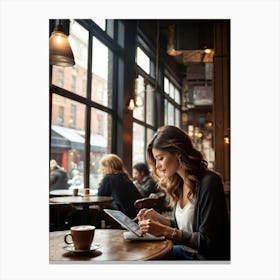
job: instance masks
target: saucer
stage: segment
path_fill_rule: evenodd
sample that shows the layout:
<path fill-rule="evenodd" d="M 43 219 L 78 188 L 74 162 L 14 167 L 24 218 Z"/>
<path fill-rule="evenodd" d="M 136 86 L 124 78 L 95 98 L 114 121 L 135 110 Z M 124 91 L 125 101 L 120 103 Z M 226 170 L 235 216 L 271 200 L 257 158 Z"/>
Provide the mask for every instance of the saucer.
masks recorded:
<path fill-rule="evenodd" d="M 100 248 L 102 246 L 99 244 L 94 244 L 92 245 L 91 245 L 90 249 L 82 250 L 75 250 L 74 245 L 67 245 L 62 248 L 65 249 L 67 251 L 75 253 L 87 253 L 92 252 Z"/>

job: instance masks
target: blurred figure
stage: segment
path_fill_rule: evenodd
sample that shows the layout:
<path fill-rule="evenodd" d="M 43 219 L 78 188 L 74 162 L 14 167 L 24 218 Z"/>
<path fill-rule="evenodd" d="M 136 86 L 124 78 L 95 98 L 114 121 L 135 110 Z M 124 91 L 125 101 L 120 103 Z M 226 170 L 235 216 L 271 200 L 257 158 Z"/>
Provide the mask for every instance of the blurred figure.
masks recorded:
<path fill-rule="evenodd" d="M 68 189 L 68 185 L 69 186 L 67 182 L 68 181 L 68 177 L 66 171 L 58 165 L 56 161 L 53 158 L 50 162 L 50 191 L 58 189 Z"/>
<path fill-rule="evenodd" d="M 98 196 L 112 196 L 114 200 L 113 201 L 113 208 L 121 211 L 131 218 L 135 218 L 138 211 L 134 206 L 134 202 L 138 199 L 142 198 L 141 194 L 133 183 L 131 178 L 128 172 L 124 166 L 123 161 L 117 155 L 113 154 L 106 154 L 100 161 L 99 165 L 101 174 L 103 175 L 98 192 Z"/>
<path fill-rule="evenodd" d="M 71 161 L 70 166 L 70 173 L 69 171 L 70 178 L 73 178 L 74 174 L 73 174 L 75 169 L 76 171 L 78 168 L 77 164 L 73 161 Z"/>
<path fill-rule="evenodd" d="M 153 192 L 153 194 L 159 192 L 159 190 L 157 187 L 156 183 L 152 178 L 150 175 L 149 169 L 145 163 L 136 163 L 133 167 L 133 179 L 137 182 L 137 186 L 139 191 L 143 197 L 149 197 Z"/>
<path fill-rule="evenodd" d="M 68 180 L 68 184 L 70 185 L 69 189 L 76 188 L 82 189 L 83 187 L 83 177 L 81 175 L 80 171 L 78 169 L 74 169 L 72 172 L 73 176 L 72 179 Z"/>

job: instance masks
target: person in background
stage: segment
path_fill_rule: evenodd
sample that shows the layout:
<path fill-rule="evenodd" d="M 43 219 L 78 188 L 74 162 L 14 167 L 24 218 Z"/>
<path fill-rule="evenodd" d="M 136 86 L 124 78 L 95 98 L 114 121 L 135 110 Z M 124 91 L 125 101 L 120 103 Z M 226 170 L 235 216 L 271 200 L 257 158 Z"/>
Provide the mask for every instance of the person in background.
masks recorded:
<path fill-rule="evenodd" d="M 143 233 L 147 232 L 157 236 L 162 235 L 173 241 L 173 245 L 172 250 L 169 255 L 169 259 L 174 260 L 230 260 L 230 238 L 229 223 L 226 202 L 222 181 L 220 176 L 215 172 L 208 169 L 207 164 L 201 152 L 195 149 L 188 135 L 182 130 L 174 126 L 164 126 L 159 128 L 147 147 L 147 160 L 152 169 L 151 174 L 161 188 L 163 188 L 170 197 L 170 200 L 174 207 L 174 217 L 171 218 L 163 216 L 152 209 L 141 209 L 138 214 L 137 217 L 140 228 Z"/>
<path fill-rule="evenodd" d="M 53 158 L 50 162 L 50 191 L 58 189 L 68 189 L 69 185 L 68 184 L 68 178 L 67 173 L 64 169 L 60 167 L 54 159 Z"/>
<path fill-rule="evenodd" d="M 159 190 L 157 187 L 156 182 L 151 178 L 149 170 L 146 164 L 139 162 L 141 163 L 136 163 L 133 167 L 133 178 L 136 182 L 137 183 L 136 185 L 139 191 L 143 197 L 149 197 L 152 193 L 154 194 L 160 191 Z"/>
<path fill-rule="evenodd" d="M 72 172 L 73 176 L 72 179 L 68 180 L 68 184 L 70 185 L 69 189 L 77 188 L 82 189 L 83 187 L 83 177 L 81 175 L 80 171 L 78 169 L 74 169 Z"/>
<path fill-rule="evenodd" d="M 77 164 L 73 161 L 71 161 L 70 164 L 70 169 L 69 174 L 70 178 L 73 178 L 74 176 L 74 171 L 78 169 L 78 168 Z"/>
<path fill-rule="evenodd" d="M 134 202 L 138 199 L 142 198 L 141 194 L 133 183 L 131 178 L 128 172 L 124 166 L 123 161 L 115 154 L 107 154 L 100 160 L 99 167 L 101 173 L 103 177 L 99 186 L 98 191 L 99 196 L 113 196 L 113 208 L 121 211 L 129 217 L 134 219 L 138 211 L 134 206 Z"/>

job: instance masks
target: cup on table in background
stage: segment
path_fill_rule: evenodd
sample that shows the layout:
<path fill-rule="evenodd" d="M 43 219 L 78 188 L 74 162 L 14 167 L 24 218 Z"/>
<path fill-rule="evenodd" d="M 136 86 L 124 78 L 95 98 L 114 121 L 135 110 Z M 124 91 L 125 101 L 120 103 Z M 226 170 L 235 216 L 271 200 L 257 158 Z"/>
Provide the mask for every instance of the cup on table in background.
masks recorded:
<path fill-rule="evenodd" d="M 89 196 L 90 194 L 90 188 L 84 188 L 83 191 L 84 196 Z"/>
<path fill-rule="evenodd" d="M 88 250 L 92 247 L 91 246 L 94 236 L 95 230 L 95 226 L 89 225 L 81 225 L 77 226 L 74 226 L 70 228 L 71 233 L 65 234 L 64 239 L 65 243 L 69 245 L 73 244 L 76 251 L 77 250 Z M 68 239 L 71 237 L 72 241 Z"/>
<path fill-rule="evenodd" d="M 73 196 L 77 196 L 78 194 L 78 188 L 73 188 L 72 190 Z"/>

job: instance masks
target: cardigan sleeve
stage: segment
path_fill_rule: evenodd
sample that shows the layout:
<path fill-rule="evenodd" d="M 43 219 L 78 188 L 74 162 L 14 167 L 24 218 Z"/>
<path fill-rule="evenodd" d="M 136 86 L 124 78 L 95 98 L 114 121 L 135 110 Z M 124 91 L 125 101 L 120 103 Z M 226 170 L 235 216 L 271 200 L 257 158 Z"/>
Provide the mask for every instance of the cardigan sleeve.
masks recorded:
<path fill-rule="evenodd" d="M 224 214 L 226 210 L 224 192 L 222 183 L 220 177 L 214 173 L 206 174 L 198 186 L 197 191 L 196 203 L 194 215 L 193 226 L 193 234 L 183 230 L 182 237 L 182 242 L 187 242 L 187 245 L 190 246 L 187 241 L 191 236 L 191 247 L 198 250 L 198 253 L 205 255 L 211 254 L 217 250 L 219 250 L 219 241 L 225 237 L 221 236 L 224 234 L 223 230 Z"/>

